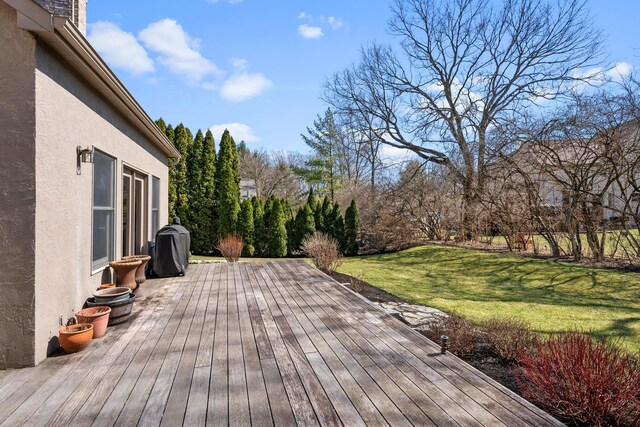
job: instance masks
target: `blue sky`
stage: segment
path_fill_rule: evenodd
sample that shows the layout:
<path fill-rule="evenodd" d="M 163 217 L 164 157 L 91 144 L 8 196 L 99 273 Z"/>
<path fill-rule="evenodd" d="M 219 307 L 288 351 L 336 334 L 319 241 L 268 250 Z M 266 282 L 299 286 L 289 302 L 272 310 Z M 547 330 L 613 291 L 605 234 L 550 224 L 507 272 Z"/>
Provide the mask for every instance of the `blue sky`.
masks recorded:
<path fill-rule="evenodd" d="M 213 127 L 217 140 L 225 124 L 238 142 L 244 138 L 250 147 L 274 150 L 307 151 L 299 136 L 326 107 L 320 99 L 323 80 L 357 59 L 360 47 L 372 41 L 390 41 L 386 28 L 390 13 L 388 0 L 216 0 L 191 0 L 180 2 L 161 0 L 90 0 L 88 6 L 89 39 L 140 103 L 154 119 L 161 116 L 171 123 L 183 122 L 194 131 Z M 634 69 L 640 68 L 640 2 L 635 0 L 592 0 L 588 2 L 595 24 L 606 34 L 610 62 L 628 64 Z"/>

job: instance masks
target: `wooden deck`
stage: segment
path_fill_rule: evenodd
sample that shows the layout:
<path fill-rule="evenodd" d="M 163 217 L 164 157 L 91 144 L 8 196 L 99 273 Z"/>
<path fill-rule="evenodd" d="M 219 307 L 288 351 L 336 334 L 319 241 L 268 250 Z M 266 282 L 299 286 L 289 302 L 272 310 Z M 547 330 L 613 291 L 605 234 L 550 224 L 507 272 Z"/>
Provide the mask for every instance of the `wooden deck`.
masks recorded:
<path fill-rule="evenodd" d="M 284 261 L 229 264 L 202 264 L 190 266 L 187 277 L 147 281 L 142 285 L 133 318 L 126 324 L 109 329 L 108 334 L 80 353 L 50 358 L 34 368 L 0 372 L 0 420 L 2 426 L 30 425 L 82 426 L 185 425 L 304 425 L 535 426 L 562 425 L 552 418 L 455 357 L 438 354 L 438 347 L 394 318 L 389 316 L 302 261 Z"/>

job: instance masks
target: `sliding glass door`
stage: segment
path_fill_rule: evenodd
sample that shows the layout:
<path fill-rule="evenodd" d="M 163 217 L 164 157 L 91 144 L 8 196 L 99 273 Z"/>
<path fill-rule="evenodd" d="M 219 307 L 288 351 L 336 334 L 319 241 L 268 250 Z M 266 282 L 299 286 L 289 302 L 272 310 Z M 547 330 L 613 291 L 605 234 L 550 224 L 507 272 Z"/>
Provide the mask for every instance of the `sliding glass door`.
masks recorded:
<path fill-rule="evenodd" d="M 146 251 L 147 235 L 147 176 L 124 167 L 123 177 L 122 220 L 122 252 L 123 256 L 141 254 Z"/>

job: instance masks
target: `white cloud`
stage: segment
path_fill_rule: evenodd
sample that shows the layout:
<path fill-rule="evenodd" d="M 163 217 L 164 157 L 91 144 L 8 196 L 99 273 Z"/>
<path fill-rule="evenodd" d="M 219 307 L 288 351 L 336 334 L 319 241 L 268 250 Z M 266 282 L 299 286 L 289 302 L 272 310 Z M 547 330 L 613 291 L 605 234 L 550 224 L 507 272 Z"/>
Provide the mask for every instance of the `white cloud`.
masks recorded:
<path fill-rule="evenodd" d="M 335 17 L 331 16 L 329 16 L 327 20 L 328 24 L 332 27 L 333 30 L 336 30 L 340 28 L 344 25 L 343 21 Z"/>
<path fill-rule="evenodd" d="M 104 58 L 109 65 L 115 68 L 121 69 L 136 75 L 147 73 L 154 71 L 154 65 L 152 60 L 148 55 L 146 51 L 138 42 L 133 34 L 124 31 L 115 24 L 107 21 L 99 21 L 90 25 L 88 39 L 92 45 Z"/>
<path fill-rule="evenodd" d="M 231 64 L 234 69 L 242 71 L 248 68 L 248 62 L 245 58 L 241 58 L 235 57 L 231 59 Z"/>
<path fill-rule="evenodd" d="M 633 69 L 632 65 L 625 62 L 617 62 L 614 67 L 606 71 L 606 76 L 614 80 L 615 81 L 619 81 L 628 76 L 632 73 Z"/>
<path fill-rule="evenodd" d="M 302 19 L 311 21 L 313 19 L 311 15 L 303 11 L 302 13 L 301 11 L 297 17 L 297 19 Z"/>
<path fill-rule="evenodd" d="M 403 162 L 411 159 L 414 155 L 411 151 L 403 148 L 396 147 L 383 143 L 381 146 L 380 153 L 379 153 L 381 161 L 386 164 L 397 162 Z"/>
<path fill-rule="evenodd" d="M 252 128 L 245 124 L 234 122 L 236 123 L 230 123 L 214 125 L 209 128 L 218 142 L 219 141 L 225 129 L 229 130 L 230 133 L 236 143 L 239 143 L 240 141 L 244 141 L 248 143 L 252 143 L 259 142 L 260 138 L 256 136 Z"/>
<path fill-rule="evenodd" d="M 594 67 L 578 73 L 574 73 L 573 77 L 583 81 L 574 82 L 572 88 L 577 91 L 581 92 L 586 89 L 588 85 L 600 86 L 608 82 L 619 82 L 632 73 L 633 69 L 632 65 L 625 62 L 619 62 L 609 69 L 605 69 L 601 67 Z"/>
<path fill-rule="evenodd" d="M 200 40 L 192 38 L 174 19 L 163 19 L 149 25 L 139 33 L 139 37 L 147 48 L 159 54 L 158 61 L 168 68 L 174 74 L 182 76 L 192 83 L 197 83 L 207 76 L 221 77 L 224 73 L 212 62 L 203 56 L 199 51 Z"/>
<path fill-rule="evenodd" d="M 233 75 L 222 85 L 220 92 L 221 96 L 226 99 L 233 102 L 240 102 L 255 97 L 259 95 L 272 86 L 272 82 L 261 73 L 250 73 L 243 71 Z"/>
<path fill-rule="evenodd" d="M 298 26 L 298 33 L 303 37 L 309 39 L 316 39 L 320 38 L 324 35 L 321 27 L 313 26 L 306 24 L 302 24 Z"/>

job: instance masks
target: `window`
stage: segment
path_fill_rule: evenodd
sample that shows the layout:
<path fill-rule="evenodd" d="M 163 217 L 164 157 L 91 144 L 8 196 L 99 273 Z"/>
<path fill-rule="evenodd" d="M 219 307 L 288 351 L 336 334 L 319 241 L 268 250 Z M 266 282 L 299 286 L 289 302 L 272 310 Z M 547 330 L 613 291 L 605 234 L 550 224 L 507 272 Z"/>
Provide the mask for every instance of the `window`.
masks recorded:
<path fill-rule="evenodd" d="M 159 228 L 159 213 L 160 191 L 160 179 L 154 176 L 152 178 L 152 211 L 151 209 L 152 217 L 152 240 L 155 241 L 155 236 Z"/>
<path fill-rule="evenodd" d="M 109 261 L 114 260 L 115 220 L 115 173 L 116 163 L 115 159 L 97 150 L 94 155 L 93 180 L 93 201 L 92 238 L 92 270 L 97 270 L 107 265 Z"/>

